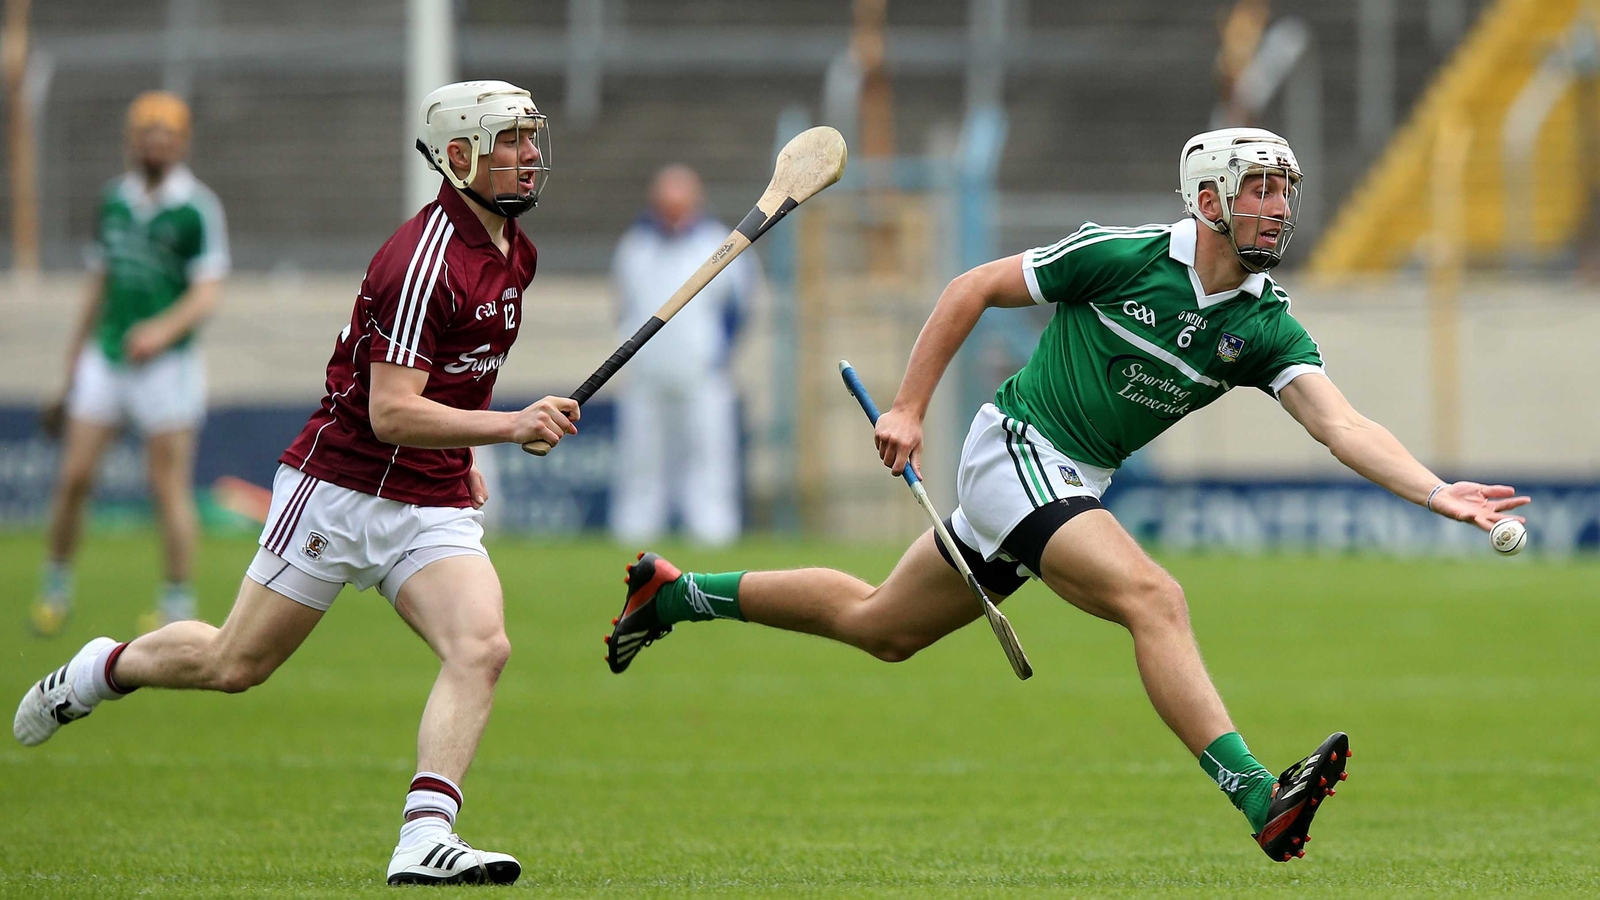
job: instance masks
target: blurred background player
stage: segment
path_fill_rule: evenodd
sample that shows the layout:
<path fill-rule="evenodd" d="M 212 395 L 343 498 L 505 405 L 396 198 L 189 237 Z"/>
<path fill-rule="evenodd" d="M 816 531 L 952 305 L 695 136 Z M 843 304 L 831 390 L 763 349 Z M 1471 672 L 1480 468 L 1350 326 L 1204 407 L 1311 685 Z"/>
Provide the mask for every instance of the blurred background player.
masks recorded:
<path fill-rule="evenodd" d="M 675 511 L 691 539 L 701 544 L 724 545 L 738 538 L 741 529 L 738 395 L 729 371 L 732 354 L 758 275 L 753 254 L 737 259 L 672 320 L 670 340 L 648 343 L 628 365 L 625 384 L 616 393 L 617 454 L 610 510 L 611 531 L 621 541 L 632 543 L 656 539 L 664 533 Z M 702 179 L 686 165 L 671 165 L 656 173 L 649 192 L 650 209 L 625 232 L 614 254 L 613 273 L 622 339 L 633 333 L 718 247 L 730 229 L 705 213 Z"/>
<path fill-rule="evenodd" d="M 89 288 L 67 350 L 67 374 L 62 399 L 46 408 L 47 428 L 64 432 L 61 462 L 51 506 L 46 563 L 41 589 L 31 611 L 30 624 L 39 635 L 56 635 L 72 608 L 72 564 L 100 458 L 127 424 L 143 437 L 148 460 L 149 488 L 163 543 L 165 576 L 154 611 L 141 617 L 141 631 L 197 616 L 196 599 L 190 583 L 198 529 L 193 484 L 196 439 L 205 412 L 205 371 L 195 340 L 196 329 L 216 307 L 230 263 L 224 214 L 218 198 L 184 165 L 190 142 L 190 113 L 185 101 L 170 92 L 154 91 L 139 95 L 128 109 L 126 133 L 130 170 L 105 188 L 91 252 Z"/>

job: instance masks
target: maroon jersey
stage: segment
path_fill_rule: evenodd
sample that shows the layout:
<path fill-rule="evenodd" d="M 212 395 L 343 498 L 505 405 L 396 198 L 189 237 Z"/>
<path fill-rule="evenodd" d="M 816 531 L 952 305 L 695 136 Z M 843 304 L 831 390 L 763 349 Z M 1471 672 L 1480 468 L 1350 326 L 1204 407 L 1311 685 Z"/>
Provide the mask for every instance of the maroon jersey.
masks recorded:
<path fill-rule="evenodd" d="M 512 220 L 506 225 L 511 247 L 509 258 L 502 254 L 460 194 L 446 183 L 436 199 L 398 229 L 371 260 L 350 322 L 341 333 L 327 368 L 326 398 L 279 460 L 322 480 L 371 495 L 424 506 L 466 507 L 472 504 L 465 478 L 472 463 L 472 450 L 403 447 L 381 441 L 372 432 L 368 410 L 371 362 L 389 363 L 428 371 L 423 397 L 459 409 L 486 410 L 497 374 L 518 332 L 522 294 L 535 274 L 536 250 Z"/>

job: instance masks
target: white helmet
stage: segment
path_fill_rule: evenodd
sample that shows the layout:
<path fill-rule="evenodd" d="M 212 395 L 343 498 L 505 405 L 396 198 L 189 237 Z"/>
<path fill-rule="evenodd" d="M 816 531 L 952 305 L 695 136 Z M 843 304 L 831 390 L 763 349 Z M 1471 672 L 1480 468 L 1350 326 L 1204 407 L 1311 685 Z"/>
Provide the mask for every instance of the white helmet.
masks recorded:
<path fill-rule="evenodd" d="M 1180 190 L 1187 213 L 1217 233 L 1232 234 L 1234 216 L 1257 219 L 1257 234 L 1264 221 L 1278 225 L 1279 237 L 1272 248 L 1234 246 L 1241 262 L 1249 272 L 1263 272 L 1278 264 L 1294 230 L 1300 195 L 1297 187 L 1302 175 L 1293 151 L 1283 137 L 1264 129 L 1237 127 L 1205 132 L 1186 141 L 1180 160 Z M 1283 175 L 1288 181 L 1289 214 L 1284 218 L 1235 213 L 1233 207 L 1246 175 Z M 1209 184 L 1222 198 L 1222 221 L 1211 221 L 1199 209 L 1199 192 Z M 1262 191 L 1266 191 L 1266 180 L 1262 178 Z"/>
<path fill-rule="evenodd" d="M 435 170 L 477 203 L 496 214 L 514 218 L 535 205 L 550 173 L 549 135 L 546 117 L 539 112 L 529 92 L 504 81 L 471 81 L 446 85 L 431 92 L 423 101 L 416 147 Z M 497 194 L 492 201 L 482 198 L 469 186 L 478 173 L 479 158 L 491 153 L 498 133 L 513 129 L 527 133 L 534 139 L 539 157 L 532 165 L 522 164 L 520 156 L 515 166 L 491 167 L 491 171 L 516 171 L 518 179 L 531 172 L 532 190 Z M 467 140 L 471 146 L 471 163 L 465 179 L 456 176 L 448 160 L 446 148 L 452 140 Z"/>

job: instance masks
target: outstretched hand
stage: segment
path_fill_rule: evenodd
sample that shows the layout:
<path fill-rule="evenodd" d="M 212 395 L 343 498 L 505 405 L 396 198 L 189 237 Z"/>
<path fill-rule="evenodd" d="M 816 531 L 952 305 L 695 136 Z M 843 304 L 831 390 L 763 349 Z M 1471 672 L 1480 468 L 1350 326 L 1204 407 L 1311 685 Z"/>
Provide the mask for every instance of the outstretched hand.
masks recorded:
<path fill-rule="evenodd" d="M 1432 497 L 1431 507 L 1434 512 L 1457 521 L 1470 522 L 1488 532 L 1498 520 L 1510 518 L 1525 523 L 1525 517 L 1507 514 L 1507 511 L 1531 503 L 1528 496 L 1515 496 L 1514 488 L 1504 485 L 1486 485 L 1474 482 L 1460 481 L 1446 486 Z"/>

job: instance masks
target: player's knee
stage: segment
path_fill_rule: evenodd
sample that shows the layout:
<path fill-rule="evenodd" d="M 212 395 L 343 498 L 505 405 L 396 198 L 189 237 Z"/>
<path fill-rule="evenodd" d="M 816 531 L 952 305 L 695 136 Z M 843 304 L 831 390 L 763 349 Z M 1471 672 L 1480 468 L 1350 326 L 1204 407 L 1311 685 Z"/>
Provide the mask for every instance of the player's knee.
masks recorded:
<path fill-rule="evenodd" d="M 907 661 L 916 653 L 919 647 L 904 646 L 895 644 L 882 644 L 868 650 L 876 658 L 884 662 L 895 663 Z"/>
<path fill-rule="evenodd" d="M 232 694 L 240 693 L 265 683 L 276 667 L 262 660 L 232 659 L 220 661 L 213 675 L 213 685 L 216 690 Z"/>
<path fill-rule="evenodd" d="M 882 635 L 872 637 L 862 643 L 863 649 L 879 660 L 892 663 L 906 661 L 928 645 L 928 641 L 910 635 Z"/>
<path fill-rule="evenodd" d="M 508 661 L 511 653 L 511 643 L 503 630 L 492 634 L 474 638 L 460 645 L 446 662 L 480 674 L 491 682 L 497 681 Z"/>
<path fill-rule="evenodd" d="M 1182 587 L 1170 576 L 1163 572 L 1156 572 L 1140 578 L 1131 587 L 1127 615 L 1147 623 L 1161 627 L 1186 629 L 1190 626 L 1187 603 Z"/>
<path fill-rule="evenodd" d="M 63 468 L 60 476 L 61 480 L 60 490 L 66 497 L 75 501 L 86 498 L 92 489 L 94 471 L 92 467 L 71 465 Z"/>
<path fill-rule="evenodd" d="M 834 622 L 835 636 L 858 647 L 878 659 L 887 662 L 900 662 L 906 660 L 928 645 L 929 641 L 907 634 L 901 622 L 887 617 L 871 602 L 863 602 L 849 607 L 842 611 Z"/>
<path fill-rule="evenodd" d="M 484 660 L 485 668 L 492 679 L 497 680 L 507 664 L 511 654 L 511 644 L 507 635 L 503 631 L 489 641 L 484 653 Z"/>
<path fill-rule="evenodd" d="M 192 497 L 192 488 L 190 482 L 181 478 L 151 478 L 150 483 L 150 494 L 155 503 L 163 507 L 176 507 L 188 504 Z"/>

